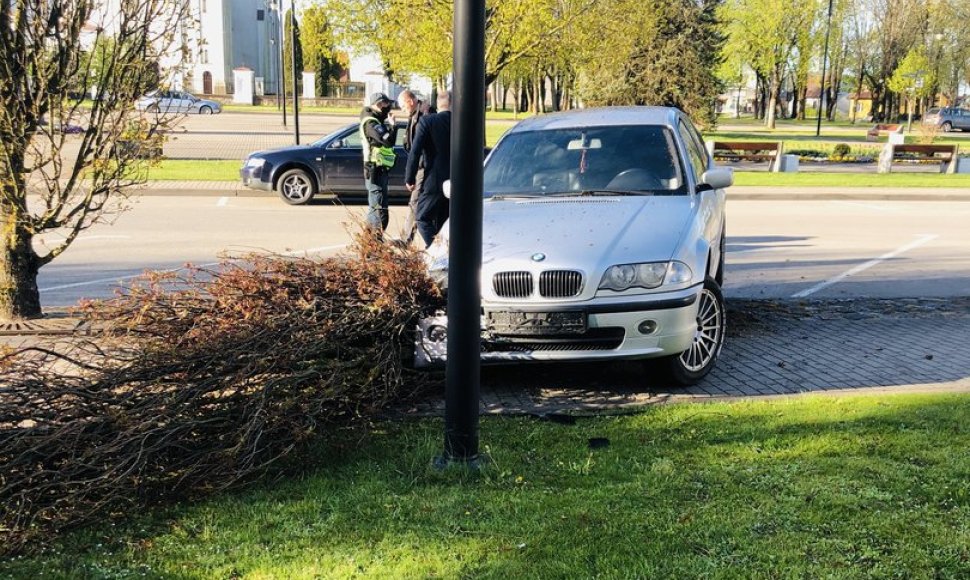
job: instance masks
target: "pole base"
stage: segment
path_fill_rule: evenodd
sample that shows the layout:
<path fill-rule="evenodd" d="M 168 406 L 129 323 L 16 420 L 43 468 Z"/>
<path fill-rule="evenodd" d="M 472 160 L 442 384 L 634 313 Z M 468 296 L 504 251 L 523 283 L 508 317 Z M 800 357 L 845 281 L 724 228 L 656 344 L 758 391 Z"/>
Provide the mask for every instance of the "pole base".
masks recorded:
<path fill-rule="evenodd" d="M 480 454 L 471 458 L 456 458 L 443 454 L 435 457 L 432 461 L 432 466 L 439 471 L 443 471 L 454 468 L 460 468 L 475 472 L 478 472 L 491 463 L 488 457 Z"/>

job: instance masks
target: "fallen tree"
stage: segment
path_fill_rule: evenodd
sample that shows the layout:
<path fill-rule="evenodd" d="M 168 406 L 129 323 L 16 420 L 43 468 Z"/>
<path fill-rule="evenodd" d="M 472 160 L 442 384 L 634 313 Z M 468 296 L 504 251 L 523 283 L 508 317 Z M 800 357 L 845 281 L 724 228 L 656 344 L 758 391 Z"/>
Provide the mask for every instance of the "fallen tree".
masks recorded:
<path fill-rule="evenodd" d="M 441 297 L 416 252 L 386 246 L 361 233 L 350 256 L 320 261 L 251 255 L 242 261 L 226 261 L 218 269 L 149 274 L 114 300 L 83 305 L 79 312 L 100 331 L 89 337 L 76 337 L 65 347 L 0 353 L 0 553 L 12 553 L 49 539 L 56 532 L 143 504 L 189 498 L 249 481 L 315 439 L 361 426 L 389 407 L 419 395 L 428 384 L 427 376 L 409 370 L 416 321 L 424 312 L 440 306 Z"/>

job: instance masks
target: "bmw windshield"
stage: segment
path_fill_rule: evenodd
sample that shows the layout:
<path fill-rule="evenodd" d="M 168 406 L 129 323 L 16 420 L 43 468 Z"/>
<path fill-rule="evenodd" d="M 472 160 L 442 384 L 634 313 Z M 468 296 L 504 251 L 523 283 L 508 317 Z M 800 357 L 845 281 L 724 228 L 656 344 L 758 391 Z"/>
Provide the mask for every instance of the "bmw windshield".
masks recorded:
<path fill-rule="evenodd" d="M 675 195 L 687 193 L 673 135 L 666 127 L 647 125 L 629 125 L 516 132 L 505 137 L 491 154 L 484 170 L 484 189 L 487 196 L 531 196 L 664 194 Z"/>

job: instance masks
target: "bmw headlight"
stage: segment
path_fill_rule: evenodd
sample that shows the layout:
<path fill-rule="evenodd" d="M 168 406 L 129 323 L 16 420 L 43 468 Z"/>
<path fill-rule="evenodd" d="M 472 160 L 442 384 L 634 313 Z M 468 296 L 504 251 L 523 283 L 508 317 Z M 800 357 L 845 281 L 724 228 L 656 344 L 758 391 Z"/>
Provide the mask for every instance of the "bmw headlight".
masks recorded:
<path fill-rule="evenodd" d="M 247 159 L 246 166 L 247 168 L 251 168 L 262 167 L 265 163 L 265 158 L 259 157 L 251 157 Z"/>
<path fill-rule="evenodd" d="M 633 288 L 656 289 L 665 283 L 672 284 L 688 283 L 692 277 L 692 272 L 688 265 L 681 262 L 674 261 L 670 262 L 660 262 L 618 265 L 610 267 L 605 273 L 599 286 L 601 290 L 625 291 Z"/>

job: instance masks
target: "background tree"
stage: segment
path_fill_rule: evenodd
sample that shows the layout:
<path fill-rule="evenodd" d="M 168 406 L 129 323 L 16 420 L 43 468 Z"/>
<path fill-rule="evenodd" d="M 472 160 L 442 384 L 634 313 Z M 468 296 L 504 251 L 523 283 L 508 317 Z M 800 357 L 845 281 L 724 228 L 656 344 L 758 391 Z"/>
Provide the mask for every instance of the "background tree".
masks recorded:
<path fill-rule="evenodd" d="M 303 48 L 301 38 L 301 32 L 299 24 L 292 16 L 292 10 L 287 10 L 284 16 L 284 28 L 283 51 L 284 69 L 287 81 L 287 85 L 284 89 L 284 94 L 292 94 L 293 88 L 293 79 L 296 78 L 298 91 L 302 83 L 302 72 L 305 70 Z M 296 48 L 295 54 L 296 62 L 295 68 L 293 63 L 294 53 L 292 48 L 295 36 Z"/>
<path fill-rule="evenodd" d="M 417 74 L 436 80 L 439 88 L 443 88 L 445 80 L 452 70 L 453 25 L 453 2 L 445 0 L 427 0 L 420 2 L 405 0 L 326 0 L 325 5 L 339 42 L 361 53 L 376 53 L 396 80 L 406 82 L 408 75 Z M 548 45 L 548 39 L 573 26 L 586 25 L 579 20 L 589 9 L 606 0 L 488 0 L 486 26 L 486 84 L 492 84 L 508 66 L 538 56 Z M 570 5 L 568 10 L 555 10 L 564 3 Z"/>
<path fill-rule="evenodd" d="M 333 32 L 325 9 L 322 5 L 311 5 L 302 12 L 302 28 L 300 36 L 305 66 L 316 73 L 316 80 L 315 95 L 323 96 L 326 84 L 338 78 L 340 74 L 348 65 L 346 55 L 337 50 Z"/>
<path fill-rule="evenodd" d="M 675 106 L 687 112 L 695 121 L 707 125 L 714 124 L 717 98 L 723 87 L 716 74 L 720 66 L 722 37 L 717 24 L 716 10 L 721 1 L 696 2 L 689 0 L 665 1 L 653 0 L 646 2 L 615 2 L 612 14 L 604 14 L 604 18 L 612 21 L 611 30 L 602 36 L 612 39 L 608 48 L 599 47 L 588 56 L 582 67 L 584 78 L 579 90 L 583 100 L 592 105 L 611 105 L 630 104 Z M 592 29 L 599 34 L 602 30 L 597 26 Z"/>
<path fill-rule="evenodd" d="M 915 47 L 908 52 L 887 83 L 889 89 L 902 96 L 906 103 L 908 122 L 911 126 L 914 102 L 929 94 L 936 85 L 935 76 L 929 61 L 921 47 Z"/>
<path fill-rule="evenodd" d="M 796 55 L 800 32 L 818 15 L 816 0 L 801 2 L 790 2 L 786 0 L 726 0 L 721 12 L 728 38 L 724 48 L 725 52 L 748 55 L 748 64 L 755 71 L 763 86 L 765 95 L 764 118 L 766 127 L 773 128 L 785 78 Z"/>
<path fill-rule="evenodd" d="M 152 134 L 166 119 L 154 116 L 143 118 L 134 112 L 133 102 L 156 85 L 159 55 L 174 42 L 175 33 L 186 12 L 183 5 L 167 0 L 123 0 L 109 12 L 95 0 L 5 0 L 0 7 L 0 108 L 0 320 L 40 316 L 41 312 L 37 278 L 38 270 L 64 252 L 85 228 L 108 219 L 123 206 L 131 185 L 144 181 L 146 160 L 139 157 L 138 148 L 115 148 L 115 143 L 123 136 L 139 138 Z M 72 98 L 77 87 L 97 86 L 96 98 L 88 105 Z M 87 126 L 82 136 L 67 136 L 56 129 L 71 122 Z M 85 58 L 83 47 L 92 45 L 94 54 Z"/>

